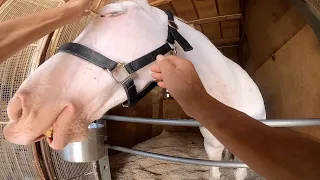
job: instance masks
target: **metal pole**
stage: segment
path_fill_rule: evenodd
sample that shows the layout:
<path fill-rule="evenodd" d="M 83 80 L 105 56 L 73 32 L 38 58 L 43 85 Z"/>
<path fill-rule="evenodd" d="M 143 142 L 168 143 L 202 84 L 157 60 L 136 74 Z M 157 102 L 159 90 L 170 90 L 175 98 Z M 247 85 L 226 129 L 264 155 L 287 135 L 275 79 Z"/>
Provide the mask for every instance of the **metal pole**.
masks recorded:
<path fill-rule="evenodd" d="M 158 159 L 168 161 L 180 163 L 196 165 L 209 166 L 219 167 L 234 168 L 249 168 L 246 164 L 239 162 L 218 161 L 214 161 L 197 159 L 184 158 L 171 156 L 163 155 L 154 153 L 146 152 L 138 150 L 117 146 L 106 145 L 107 148 L 122 152 L 146 157 Z"/>
<path fill-rule="evenodd" d="M 192 119 L 159 119 L 145 118 L 129 117 L 119 116 L 115 116 L 105 115 L 107 116 L 103 116 L 102 120 L 107 120 L 125 122 L 130 122 L 148 124 L 164 125 L 179 126 L 200 127 L 201 125 L 200 123 Z M 269 119 L 267 120 L 259 120 L 263 123 L 269 126 L 274 127 L 301 127 L 316 126 L 320 126 L 320 119 Z"/>

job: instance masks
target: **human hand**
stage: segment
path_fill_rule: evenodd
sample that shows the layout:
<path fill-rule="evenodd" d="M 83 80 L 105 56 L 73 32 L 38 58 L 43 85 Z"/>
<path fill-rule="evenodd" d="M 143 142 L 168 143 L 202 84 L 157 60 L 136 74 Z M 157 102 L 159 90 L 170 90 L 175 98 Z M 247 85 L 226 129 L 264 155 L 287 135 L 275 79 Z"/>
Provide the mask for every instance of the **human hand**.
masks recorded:
<path fill-rule="evenodd" d="M 161 55 L 158 55 L 156 64 L 152 65 L 150 68 L 153 73 L 152 76 L 155 79 L 159 81 L 158 86 L 168 89 L 170 93 L 180 105 L 187 114 L 192 117 L 193 115 L 192 111 L 197 107 L 197 108 L 201 106 L 201 99 L 209 96 L 204 87 L 193 65 L 190 61 L 174 56 L 165 57 Z"/>
<path fill-rule="evenodd" d="M 73 17 L 74 18 L 69 18 L 73 21 L 77 21 L 81 19 L 82 17 L 90 14 L 91 8 L 93 6 L 94 0 L 63 0 L 67 3 L 63 6 L 66 7 L 67 7 L 68 11 L 72 11 Z"/>

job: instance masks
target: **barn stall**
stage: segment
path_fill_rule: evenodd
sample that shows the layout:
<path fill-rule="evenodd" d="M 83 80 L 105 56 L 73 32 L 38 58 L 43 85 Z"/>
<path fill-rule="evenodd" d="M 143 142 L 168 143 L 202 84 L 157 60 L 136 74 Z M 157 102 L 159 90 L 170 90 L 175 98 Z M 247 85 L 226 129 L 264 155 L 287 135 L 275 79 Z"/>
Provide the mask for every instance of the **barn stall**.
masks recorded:
<path fill-rule="evenodd" d="M 171 10 L 174 14 L 183 19 L 196 29 L 204 33 L 222 53 L 243 67 L 255 80 L 263 94 L 267 110 L 268 119 L 296 119 L 319 118 L 319 96 L 320 88 L 317 82 L 319 75 L 317 69 L 320 57 L 319 30 L 317 19 L 320 15 L 319 10 L 319 1 L 289 1 L 272 0 L 268 1 L 256 0 L 184 0 L 158 1 L 152 2 L 163 10 Z M 208 167 L 173 163 L 168 163 L 163 161 L 123 154 L 119 154 L 115 151 L 109 151 L 110 165 L 107 157 L 98 162 L 81 164 L 68 163 L 61 159 L 58 152 L 51 150 L 45 141 L 28 146 L 18 146 L 7 142 L 1 134 L 1 169 L 0 179 L 108 179 L 110 167 L 114 179 L 208 179 Z M 197 127 L 169 126 L 110 121 L 115 115 L 133 117 L 173 119 L 190 119 L 179 106 L 176 101 L 169 97 L 167 93 L 157 88 L 133 108 L 126 109 L 118 107 L 111 110 L 102 122 L 106 124 L 106 136 L 108 136 L 108 143 L 130 148 L 135 146 L 136 149 L 157 153 L 188 158 L 207 159 L 203 146 L 203 139 Z M 1 89 L 1 130 L 8 121 L 6 113 L 6 107 L 9 100 L 25 78 L 43 62 L 54 54 L 60 45 L 73 40 L 96 15 L 92 14 L 80 22 L 65 26 L 46 36 L 21 51 L 0 65 Z M 64 1 L 56 0 L 7 0 L 0 8 L 0 19 L 3 21 L 61 5 Z M 301 132 L 320 138 L 320 131 L 318 127 L 293 128 Z M 222 169 L 222 178 L 232 179 L 233 170 L 227 169 Z M 263 179 L 250 170 L 248 179 Z M 187 172 L 191 175 L 186 177 L 176 176 Z M 223 159 L 234 160 L 234 158 L 227 157 L 228 151 Z M 180 151 L 182 146 L 188 151 Z"/>

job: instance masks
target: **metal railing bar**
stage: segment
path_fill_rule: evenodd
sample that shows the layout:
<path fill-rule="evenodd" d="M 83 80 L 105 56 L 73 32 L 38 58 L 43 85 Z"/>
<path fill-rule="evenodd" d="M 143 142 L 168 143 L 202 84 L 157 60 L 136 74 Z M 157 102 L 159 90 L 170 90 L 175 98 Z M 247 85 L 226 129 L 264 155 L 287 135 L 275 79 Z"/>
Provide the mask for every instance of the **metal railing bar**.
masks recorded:
<path fill-rule="evenodd" d="M 198 122 L 192 119 L 155 119 L 149 118 L 129 117 L 122 116 L 104 115 L 101 120 L 106 120 L 124 122 L 130 122 L 148 124 L 163 125 L 178 126 L 199 127 L 202 125 Z M 320 126 L 320 119 L 270 119 L 266 120 L 258 120 L 265 124 L 272 127 L 303 127 L 316 126 Z"/>
<path fill-rule="evenodd" d="M 198 159 L 184 158 L 180 157 L 170 156 L 153 153 L 137 150 L 118 146 L 106 145 L 107 148 L 110 149 L 122 152 L 131 154 L 136 155 L 152 158 L 168 161 L 172 162 L 188 164 L 206 166 L 222 167 L 231 168 L 250 168 L 245 164 L 240 162 L 224 161 L 215 161 Z"/>

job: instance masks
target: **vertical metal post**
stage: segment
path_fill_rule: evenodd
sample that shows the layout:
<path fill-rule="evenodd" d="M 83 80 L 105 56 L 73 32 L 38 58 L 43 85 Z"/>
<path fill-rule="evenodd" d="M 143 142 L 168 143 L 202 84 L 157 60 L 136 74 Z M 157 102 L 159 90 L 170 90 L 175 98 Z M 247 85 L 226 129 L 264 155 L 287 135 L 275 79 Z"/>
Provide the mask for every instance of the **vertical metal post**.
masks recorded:
<path fill-rule="evenodd" d="M 100 172 L 99 175 L 101 176 L 100 179 L 105 180 L 111 180 L 112 178 L 111 179 L 111 174 L 109 160 L 108 152 L 108 148 L 104 148 L 106 149 L 105 152 L 105 156 L 103 158 L 99 159 L 98 163 L 97 163 L 99 167 L 98 167 Z M 104 134 L 107 138 L 107 121 L 101 120 L 101 119 L 97 121 L 99 124 L 103 124 L 105 128 L 105 130 Z"/>

